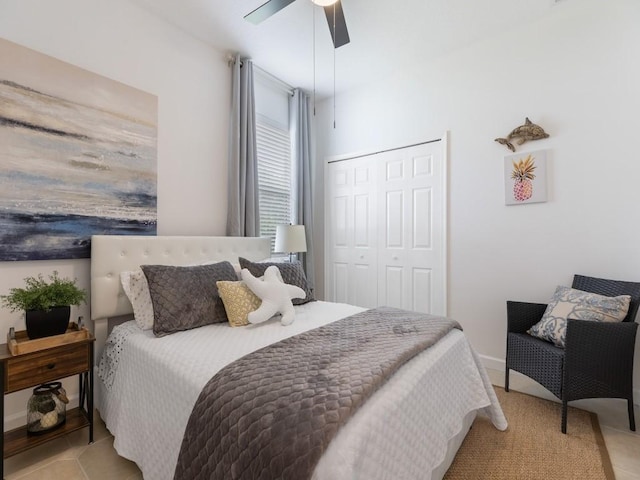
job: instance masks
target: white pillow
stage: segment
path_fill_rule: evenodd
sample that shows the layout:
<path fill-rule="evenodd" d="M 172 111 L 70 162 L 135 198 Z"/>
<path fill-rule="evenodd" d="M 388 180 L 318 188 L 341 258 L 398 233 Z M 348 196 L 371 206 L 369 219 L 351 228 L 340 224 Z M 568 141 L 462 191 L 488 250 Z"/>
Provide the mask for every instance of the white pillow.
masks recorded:
<path fill-rule="evenodd" d="M 242 268 L 241 267 L 239 263 L 232 263 L 232 265 L 236 273 L 239 282 L 240 281 L 242 280 L 241 273 Z"/>
<path fill-rule="evenodd" d="M 153 328 L 154 314 L 152 302 L 146 277 L 139 267 L 136 271 L 123 271 L 120 275 L 122 285 L 124 291 L 132 305 L 134 313 L 134 318 L 139 327 L 143 330 L 148 330 Z"/>

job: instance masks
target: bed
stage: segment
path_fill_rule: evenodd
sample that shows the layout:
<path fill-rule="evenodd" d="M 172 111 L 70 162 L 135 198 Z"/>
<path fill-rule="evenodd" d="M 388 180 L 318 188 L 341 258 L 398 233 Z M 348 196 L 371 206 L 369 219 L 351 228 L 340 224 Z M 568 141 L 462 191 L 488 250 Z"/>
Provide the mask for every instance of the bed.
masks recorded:
<path fill-rule="evenodd" d="M 297 306 L 295 323 L 285 327 L 275 320 L 236 329 L 221 322 L 156 338 L 150 330 L 141 330 L 131 318 L 133 309 L 120 284 L 120 273 L 133 270 L 142 265 L 196 265 L 222 261 L 237 263 L 239 256 L 256 262 L 269 257 L 269 240 L 259 238 L 105 236 L 93 236 L 92 241 L 91 274 L 91 312 L 96 338 L 96 407 L 114 438 L 114 447 L 121 456 L 136 462 L 146 479 L 173 479 L 189 417 L 204 386 L 219 370 L 248 353 L 270 344 L 363 311 L 357 306 L 317 301 Z M 478 412 L 489 417 L 497 429 L 505 430 L 507 424 L 487 375 L 478 357 L 461 331 L 453 329 L 434 345 L 408 361 L 359 408 L 331 441 L 313 470 L 312 479 L 393 478 L 439 479 L 444 476 Z"/>

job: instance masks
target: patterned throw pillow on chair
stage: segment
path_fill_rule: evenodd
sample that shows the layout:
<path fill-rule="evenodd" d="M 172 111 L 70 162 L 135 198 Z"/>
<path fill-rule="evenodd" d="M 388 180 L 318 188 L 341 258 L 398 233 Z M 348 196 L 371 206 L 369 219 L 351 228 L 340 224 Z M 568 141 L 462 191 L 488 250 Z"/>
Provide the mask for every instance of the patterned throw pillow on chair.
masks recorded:
<path fill-rule="evenodd" d="M 621 322 L 626 317 L 630 302 L 630 295 L 625 295 L 614 297 L 609 297 L 561 286 L 558 286 L 541 320 L 526 332 L 531 335 L 553 343 L 557 346 L 564 347 L 565 343 L 567 319 L 588 320 L 602 322 Z"/>

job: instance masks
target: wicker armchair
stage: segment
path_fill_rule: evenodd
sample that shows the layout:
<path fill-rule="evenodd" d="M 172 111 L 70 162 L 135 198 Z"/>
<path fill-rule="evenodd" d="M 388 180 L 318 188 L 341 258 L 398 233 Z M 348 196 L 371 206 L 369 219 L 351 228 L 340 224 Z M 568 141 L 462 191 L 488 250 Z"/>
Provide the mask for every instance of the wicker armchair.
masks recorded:
<path fill-rule="evenodd" d="M 505 390 L 509 392 L 509 371 L 513 369 L 537 381 L 562 401 L 561 433 L 566 433 L 567 417 L 567 402 L 587 398 L 620 398 L 627 399 L 630 429 L 635 432 L 632 382 L 635 340 L 638 325 L 635 320 L 640 302 L 640 283 L 608 280 L 575 275 L 572 288 L 607 296 L 630 295 L 631 299 L 628 313 L 622 323 L 606 323 L 569 319 L 567 323 L 565 349 L 527 334 L 526 331 L 539 321 L 545 312 L 546 304 L 507 301 L 508 330 L 505 381 Z"/>

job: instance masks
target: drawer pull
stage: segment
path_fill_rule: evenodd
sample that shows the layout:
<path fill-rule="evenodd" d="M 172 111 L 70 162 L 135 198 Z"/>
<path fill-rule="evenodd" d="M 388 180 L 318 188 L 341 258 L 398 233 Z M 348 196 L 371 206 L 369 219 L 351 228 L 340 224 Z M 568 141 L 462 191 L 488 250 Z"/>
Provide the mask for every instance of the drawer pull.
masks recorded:
<path fill-rule="evenodd" d="M 47 364 L 47 368 L 50 369 L 50 370 L 55 368 L 55 363 L 49 363 L 51 364 Z"/>

